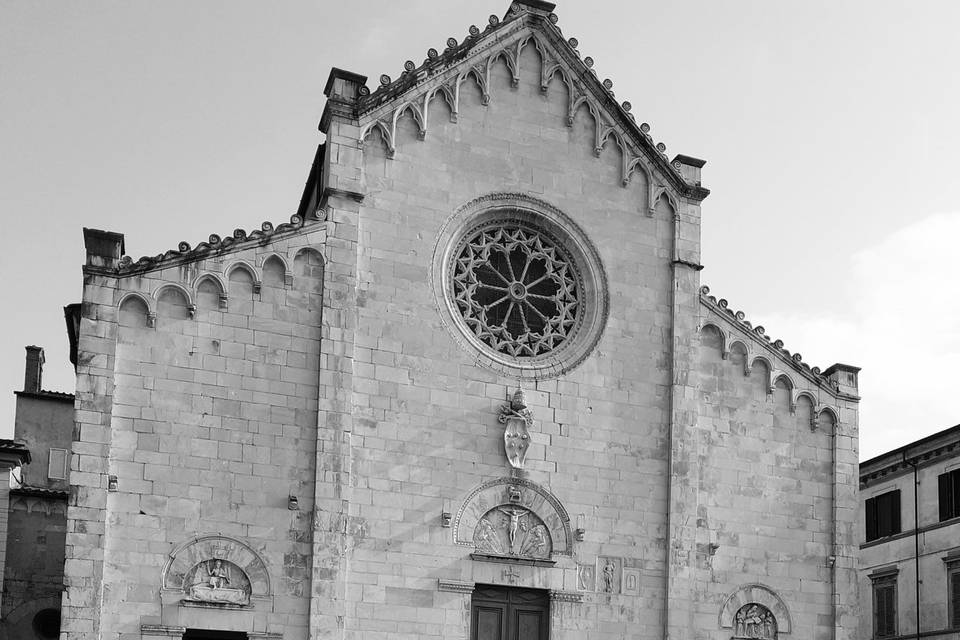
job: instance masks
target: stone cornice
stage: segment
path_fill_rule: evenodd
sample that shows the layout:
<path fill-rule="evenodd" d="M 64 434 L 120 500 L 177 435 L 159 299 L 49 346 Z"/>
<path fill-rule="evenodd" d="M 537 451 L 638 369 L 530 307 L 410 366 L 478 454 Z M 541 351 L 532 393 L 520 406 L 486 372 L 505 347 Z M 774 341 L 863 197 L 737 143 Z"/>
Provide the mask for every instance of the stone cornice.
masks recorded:
<path fill-rule="evenodd" d="M 53 400 L 72 404 L 74 402 L 75 398 L 74 394 L 63 392 L 41 390 L 37 392 L 23 391 L 14 391 L 15 395 L 19 397 L 24 397 L 45 400 Z"/>
<path fill-rule="evenodd" d="M 908 473 L 912 473 L 914 464 L 921 468 L 934 464 L 945 458 L 955 458 L 960 452 L 960 424 L 863 462 L 859 464 L 861 488 L 882 481 L 886 481 Z"/>
<path fill-rule="evenodd" d="M 123 256 L 120 260 L 117 268 L 113 269 L 89 265 L 84 265 L 84 274 L 94 274 L 118 277 L 129 277 L 160 269 L 194 262 L 216 256 L 224 255 L 265 244 L 274 240 L 295 235 L 306 227 L 315 225 L 326 221 L 322 211 L 305 219 L 298 215 L 290 216 L 290 223 L 283 223 L 275 227 L 271 222 L 263 222 L 260 229 L 249 232 L 242 229 L 235 229 L 231 235 L 224 237 L 212 233 L 206 242 L 200 242 L 195 248 L 185 241 L 179 243 L 178 248 L 155 256 L 144 256 L 135 261 L 129 256 Z"/>
<path fill-rule="evenodd" d="M 577 592 L 559 591 L 551 590 L 549 593 L 550 600 L 556 602 L 579 603 L 583 601 L 583 594 Z"/>
<path fill-rule="evenodd" d="M 57 490 L 29 486 L 24 486 L 13 488 L 10 491 L 10 495 L 15 495 L 27 497 L 34 497 L 53 500 L 66 500 L 69 496 L 69 491 Z"/>
<path fill-rule="evenodd" d="M 438 579 L 438 590 L 442 591 L 462 593 L 472 593 L 475 588 L 475 583 L 451 580 Z"/>

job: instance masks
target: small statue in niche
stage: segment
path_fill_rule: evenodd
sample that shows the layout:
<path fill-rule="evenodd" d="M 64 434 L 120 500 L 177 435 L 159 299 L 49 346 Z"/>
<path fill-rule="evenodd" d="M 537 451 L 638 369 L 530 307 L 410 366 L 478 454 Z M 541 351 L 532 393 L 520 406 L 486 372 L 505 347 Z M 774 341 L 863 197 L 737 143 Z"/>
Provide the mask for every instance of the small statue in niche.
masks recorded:
<path fill-rule="evenodd" d="M 212 589 L 223 589 L 230 583 L 229 576 L 223 565 L 222 560 L 218 559 L 214 561 L 214 562 L 212 567 L 208 567 L 209 585 Z"/>
<path fill-rule="evenodd" d="M 607 560 L 603 568 L 603 590 L 607 593 L 613 593 L 614 589 L 614 579 L 616 571 L 616 565 L 612 559 L 607 559 Z"/>
<path fill-rule="evenodd" d="M 533 423 L 532 413 L 527 407 L 524 393 L 522 389 L 518 387 L 509 404 L 502 405 L 497 421 L 505 425 L 504 436 L 504 445 L 508 461 L 513 468 L 524 469 L 525 456 L 530 443 L 530 437 L 529 430 Z"/>
<path fill-rule="evenodd" d="M 775 640 L 777 632 L 775 618 L 770 610 L 763 606 L 755 603 L 751 603 L 744 606 L 736 613 L 734 622 L 735 632 L 734 637 L 753 640 Z"/>

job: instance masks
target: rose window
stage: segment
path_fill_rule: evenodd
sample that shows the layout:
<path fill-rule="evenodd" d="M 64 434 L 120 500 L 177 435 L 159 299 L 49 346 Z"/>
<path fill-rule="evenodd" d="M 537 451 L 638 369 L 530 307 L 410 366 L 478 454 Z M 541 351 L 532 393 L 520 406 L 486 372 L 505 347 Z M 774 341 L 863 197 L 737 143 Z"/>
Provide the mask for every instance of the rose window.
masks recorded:
<path fill-rule="evenodd" d="M 485 227 L 465 239 L 454 262 L 453 291 L 455 303 L 465 323 L 476 337 L 495 351 L 517 358 L 535 358 L 551 352 L 565 342 L 577 325 L 580 313 L 578 277 L 569 254 L 548 236 L 531 228 L 508 224 Z"/>

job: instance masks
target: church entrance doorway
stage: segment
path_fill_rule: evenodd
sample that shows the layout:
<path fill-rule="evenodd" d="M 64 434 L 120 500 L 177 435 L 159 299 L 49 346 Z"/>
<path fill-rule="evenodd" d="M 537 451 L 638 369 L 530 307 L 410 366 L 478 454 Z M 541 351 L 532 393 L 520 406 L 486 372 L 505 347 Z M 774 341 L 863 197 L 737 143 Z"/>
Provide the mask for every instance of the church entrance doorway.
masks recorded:
<path fill-rule="evenodd" d="M 488 585 L 477 585 L 472 595 L 471 640 L 547 640 L 549 629 L 549 599 L 547 591 Z"/>

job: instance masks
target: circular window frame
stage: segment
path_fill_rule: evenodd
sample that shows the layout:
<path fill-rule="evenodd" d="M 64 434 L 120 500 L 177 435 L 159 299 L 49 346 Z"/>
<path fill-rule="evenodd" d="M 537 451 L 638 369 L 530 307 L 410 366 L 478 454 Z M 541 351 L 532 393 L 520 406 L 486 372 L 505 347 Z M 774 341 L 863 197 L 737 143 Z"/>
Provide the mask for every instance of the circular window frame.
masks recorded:
<path fill-rule="evenodd" d="M 608 313 L 607 279 L 599 254 L 582 229 L 560 210 L 546 202 L 523 194 L 511 193 L 497 193 L 478 198 L 459 208 L 442 226 L 435 247 L 431 271 L 431 279 L 438 310 L 444 324 L 460 347 L 472 354 L 477 364 L 518 379 L 548 379 L 564 374 L 579 365 L 594 349 L 602 336 Z M 514 225 L 541 234 L 565 253 L 573 263 L 571 267 L 576 274 L 580 308 L 576 325 L 555 349 L 535 357 L 514 357 L 496 350 L 474 334 L 465 321 L 456 303 L 453 284 L 454 264 L 466 242 L 480 230 L 499 222 Z"/>

